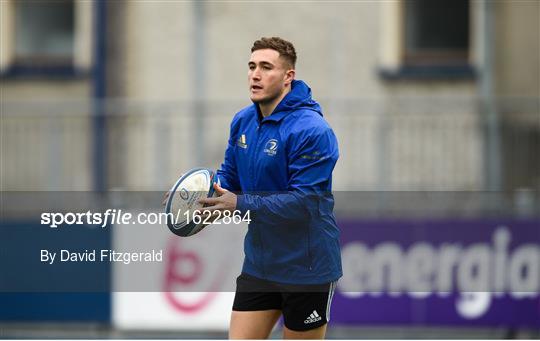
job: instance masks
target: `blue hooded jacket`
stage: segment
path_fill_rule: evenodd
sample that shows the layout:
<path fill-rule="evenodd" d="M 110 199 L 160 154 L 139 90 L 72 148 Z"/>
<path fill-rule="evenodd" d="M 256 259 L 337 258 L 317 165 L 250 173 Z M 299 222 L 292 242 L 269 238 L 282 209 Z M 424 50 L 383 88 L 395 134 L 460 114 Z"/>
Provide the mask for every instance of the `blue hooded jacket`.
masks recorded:
<path fill-rule="evenodd" d="M 310 88 L 302 81 L 294 80 L 290 91 L 269 116 L 263 118 L 256 103 L 235 114 L 231 124 L 230 135 L 224 161 L 218 174 L 222 187 L 239 193 L 237 200 L 237 209 L 244 213 L 249 210 L 251 219 L 244 243 L 245 258 L 242 271 L 256 277 L 282 283 L 295 284 L 321 284 L 336 280 L 342 275 L 338 228 L 333 214 L 334 200 L 331 190 L 332 172 L 339 156 L 336 137 L 328 124 L 324 119 L 319 104 L 312 99 Z"/>

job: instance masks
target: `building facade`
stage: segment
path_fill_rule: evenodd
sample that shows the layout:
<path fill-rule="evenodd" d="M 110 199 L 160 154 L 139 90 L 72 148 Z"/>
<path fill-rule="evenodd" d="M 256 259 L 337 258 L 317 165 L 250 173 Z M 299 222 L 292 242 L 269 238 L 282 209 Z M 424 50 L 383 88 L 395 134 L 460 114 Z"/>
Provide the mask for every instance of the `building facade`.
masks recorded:
<path fill-rule="evenodd" d="M 540 162 L 535 152 L 540 146 L 539 80 L 540 68 L 539 3 L 535 1 L 434 1 L 412 0 L 302 3 L 258 2 L 51 1 L 39 2 L 6 0 L 1 2 L 1 48 L 0 59 L 2 110 L 2 190 L 64 190 L 121 189 L 162 190 L 170 186 L 181 172 L 196 166 L 218 167 L 224 152 L 230 120 L 236 111 L 250 104 L 247 93 L 247 63 L 253 41 L 263 36 L 280 36 L 294 42 L 298 53 L 297 78 L 307 81 L 339 138 L 341 157 L 333 176 L 336 190 L 466 190 L 536 188 L 540 185 Z"/>

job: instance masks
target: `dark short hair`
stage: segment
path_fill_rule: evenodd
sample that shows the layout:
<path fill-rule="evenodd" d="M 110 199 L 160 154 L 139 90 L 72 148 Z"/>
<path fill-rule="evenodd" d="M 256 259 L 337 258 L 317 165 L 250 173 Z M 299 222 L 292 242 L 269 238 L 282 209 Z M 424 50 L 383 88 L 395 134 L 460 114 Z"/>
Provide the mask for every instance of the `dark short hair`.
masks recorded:
<path fill-rule="evenodd" d="M 297 57 L 295 49 L 292 43 L 283 39 L 279 37 L 263 37 L 260 39 L 255 41 L 251 49 L 251 53 L 257 50 L 266 49 L 271 49 L 277 51 L 282 58 L 294 69 Z"/>

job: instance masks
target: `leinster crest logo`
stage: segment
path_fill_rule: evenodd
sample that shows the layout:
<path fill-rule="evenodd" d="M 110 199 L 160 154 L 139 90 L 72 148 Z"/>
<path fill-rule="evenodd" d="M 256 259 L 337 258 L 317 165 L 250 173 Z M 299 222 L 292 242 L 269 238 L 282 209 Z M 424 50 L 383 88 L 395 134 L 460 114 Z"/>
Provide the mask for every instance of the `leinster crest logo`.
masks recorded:
<path fill-rule="evenodd" d="M 277 154 L 278 142 L 276 139 L 270 139 L 266 144 L 264 150 L 265 153 L 270 156 L 274 156 Z"/>

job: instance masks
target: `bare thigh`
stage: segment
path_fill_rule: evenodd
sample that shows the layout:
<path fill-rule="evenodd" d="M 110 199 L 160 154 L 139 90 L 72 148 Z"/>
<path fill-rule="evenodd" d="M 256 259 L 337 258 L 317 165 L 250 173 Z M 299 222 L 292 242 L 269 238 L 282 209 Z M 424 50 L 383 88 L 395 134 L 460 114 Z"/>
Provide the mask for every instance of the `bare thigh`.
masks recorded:
<path fill-rule="evenodd" d="M 324 339 L 326 331 L 327 324 L 324 325 L 317 328 L 305 331 L 295 331 L 288 328 L 284 326 L 283 333 L 283 339 Z"/>
<path fill-rule="evenodd" d="M 267 339 L 281 314 L 281 310 L 264 310 L 262 311 L 232 311 L 229 332 L 229 339 Z"/>

